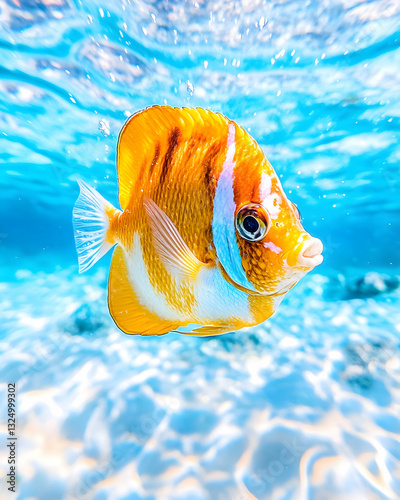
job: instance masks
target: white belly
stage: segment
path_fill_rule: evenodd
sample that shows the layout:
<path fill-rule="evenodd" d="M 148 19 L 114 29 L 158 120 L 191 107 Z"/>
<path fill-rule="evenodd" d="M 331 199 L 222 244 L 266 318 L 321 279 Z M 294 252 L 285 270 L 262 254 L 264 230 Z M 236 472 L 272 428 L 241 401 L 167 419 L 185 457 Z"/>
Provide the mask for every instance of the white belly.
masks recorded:
<path fill-rule="evenodd" d="M 246 293 L 239 290 L 225 280 L 217 268 L 209 268 L 201 271 L 196 284 L 196 288 L 197 306 L 196 315 L 201 323 L 205 324 L 216 321 L 229 324 L 235 319 L 239 319 L 248 322 L 252 322 L 252 316 L 249 307 L 248 296 Z"/>

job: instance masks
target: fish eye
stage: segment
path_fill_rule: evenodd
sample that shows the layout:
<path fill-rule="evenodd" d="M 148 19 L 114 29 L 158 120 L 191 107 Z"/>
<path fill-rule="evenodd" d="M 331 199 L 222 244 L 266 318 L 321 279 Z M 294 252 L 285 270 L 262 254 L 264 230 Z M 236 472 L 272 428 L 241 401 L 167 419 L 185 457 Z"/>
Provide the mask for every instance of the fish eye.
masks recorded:
<path fill-rule="evenodd" d="M 294 211 L 298 220 L 301 222 L 302 218 L 301 212 L 300 211 L 298 207 L 295 203 L 291 202 L 294 209 Z"/>
<path fill-rule="evenodd" d="M 259 223 L 257 219 L 251 215 L 247 215 L 243 220 L 243 227 L 245 231 L 251 234 L 256 234 L 259 229 Z"/>
<path fill-rule="evenodd" d="M 255 242 L 259 241 L 265 237 L 269 227 L 269 219 L 266 211 L 260 204 L 251 203 L 241 208 L 238 212 L 236 218 L 236 228 L 241 237 L 248 241 Z"/>

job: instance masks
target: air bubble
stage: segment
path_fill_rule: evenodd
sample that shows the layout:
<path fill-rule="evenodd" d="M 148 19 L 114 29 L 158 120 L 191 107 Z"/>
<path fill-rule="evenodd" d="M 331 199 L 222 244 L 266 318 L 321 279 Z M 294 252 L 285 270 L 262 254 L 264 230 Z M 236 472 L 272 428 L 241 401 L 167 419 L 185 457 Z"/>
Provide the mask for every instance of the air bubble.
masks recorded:
<path fill-rule="evenodd" d="M 194 88 L 192 83 L 191 83 L 189 79 L 186 83 L 187 91 L 188 95 L 191 96 L 192 96 L 194 92 Z"/>
<path fill-rule="evenodd" d="M 267 23 L 269 21 L 263 17 L 261 17 L 258 23 L 259 29 L 262 30 Z"/>
<path fill-rule="evenodd" d="M 109 122 L 105 119 L 104 118 L 99 121 L 98 128 L 103 136 L 106 137 L 110 135 L 110 126 Z"/>

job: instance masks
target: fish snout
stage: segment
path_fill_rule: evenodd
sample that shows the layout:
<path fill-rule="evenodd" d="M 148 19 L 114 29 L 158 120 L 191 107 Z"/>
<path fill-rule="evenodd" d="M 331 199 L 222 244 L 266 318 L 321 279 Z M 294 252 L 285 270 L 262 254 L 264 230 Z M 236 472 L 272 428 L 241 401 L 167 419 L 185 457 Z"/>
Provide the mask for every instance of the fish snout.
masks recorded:
<path fill-rule="evenodd" d="M 312 237 L 305 241 L 298 256 L 297 261 L 297 266 L 306 267 L 314 267 L 322 263 L 323 259 L 322 253 L 323 249 L 323 245 L 321 241 L 317 238 Z"/>

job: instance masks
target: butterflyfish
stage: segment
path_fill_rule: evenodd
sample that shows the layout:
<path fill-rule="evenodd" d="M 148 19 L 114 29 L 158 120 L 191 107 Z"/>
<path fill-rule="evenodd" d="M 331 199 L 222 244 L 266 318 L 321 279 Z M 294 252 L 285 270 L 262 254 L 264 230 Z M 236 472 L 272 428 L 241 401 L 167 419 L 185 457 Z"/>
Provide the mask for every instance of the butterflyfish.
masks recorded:
<path fill-rule="evenodd" d="M 126 334 L 159 335 L 172 331 L 201 336 L 217 335 L 260 324 L 273 314 L 287 292 L 308 272 L 322 262 L 322 243 L 304 230 L 297 207 L 288 199 L 274 170 L 259 146 L 246 130 L 221 114 L 202 109 L 174 108 L 167 106 L 153 106 L 135 114 L 127 120 L 120 133 L 117 148 L 117 166 L 120 209 L 115 208 L 85 182 L 79 180 L 80 194 L 73 211 L 73 224 L 80 272 L 87 270 L 114 246 L 108 282 L 108 308 L 117 326 Z"/>

